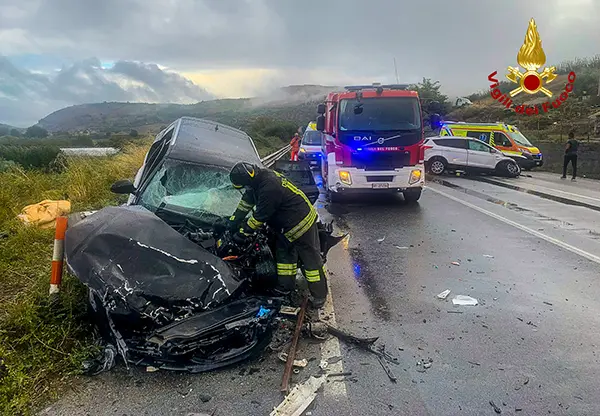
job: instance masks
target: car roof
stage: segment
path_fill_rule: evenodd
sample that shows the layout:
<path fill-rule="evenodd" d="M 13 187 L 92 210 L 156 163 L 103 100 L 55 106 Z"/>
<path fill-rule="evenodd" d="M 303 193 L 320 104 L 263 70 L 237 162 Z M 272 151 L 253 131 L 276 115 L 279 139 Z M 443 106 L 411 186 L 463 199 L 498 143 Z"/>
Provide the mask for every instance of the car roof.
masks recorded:
<path fill-rule="evenodd" d="M 476 141 L 482 143 L 487 146 L 490 147 L 494 148 L 494 147 L 476 138 L 464 136 L 435 136 L 433 137 L 429 137 L 425 139 L 429 139 L 440 140 L 454 139 L 458 139 Z"/>
<path fill-rule="evenodd" d="M 173 136 L 166 158 L 202 164 L 209 164 L 229 168 L 239 161 L 243 161 L 255 164 L 262 165 L 261 161 L 251 137 L 242 131 L 220 123 L 209 120 L 190 117 L 181 117 L 171 124 L 168 128 L 174 127 Z"/>

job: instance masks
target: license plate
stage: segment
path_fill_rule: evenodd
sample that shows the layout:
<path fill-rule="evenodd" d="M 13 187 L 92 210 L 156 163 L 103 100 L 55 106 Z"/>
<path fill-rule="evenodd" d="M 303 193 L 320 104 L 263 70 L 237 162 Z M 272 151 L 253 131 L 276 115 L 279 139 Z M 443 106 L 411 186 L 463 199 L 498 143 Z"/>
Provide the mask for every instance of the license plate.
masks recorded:
<path fill-rule="evenodd" d="M 374 183 L 373 185 L 372 183 L 372 188 L 375 189 L 384 189 L 389 188 L 389 184 L 387 183 Z"/>

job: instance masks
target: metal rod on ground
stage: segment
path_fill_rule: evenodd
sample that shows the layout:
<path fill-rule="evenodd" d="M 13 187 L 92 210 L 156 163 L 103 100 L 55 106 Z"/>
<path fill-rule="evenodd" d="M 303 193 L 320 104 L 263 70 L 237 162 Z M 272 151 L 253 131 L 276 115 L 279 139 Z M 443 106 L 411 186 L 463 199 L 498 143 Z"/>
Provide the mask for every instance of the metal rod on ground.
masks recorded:
<path fill-rule="evenodd" d="M 56 225 L 55 236 L 52 260 L 49 295 L 57 294 L 60 290 L 60 286 L 63 272 L 64 250 L 64 243 L 66 228 L 67 230 L 68 221 L 67 217 L 61 216 L 56 219 Z"/>
<path fill-rule="evenodd" d="M 297 345 L 303 324 L 304 319 L 306 310 L 308 303 L 308 296 L 305 296 L 303 300 L 301 308 L 299 313 L 298 313 L 296 326 L 290 347 L 288 354 L 280 391 L 285 394 L 289 394 L 289 382 L 291 377 L 295 356 Z"/>

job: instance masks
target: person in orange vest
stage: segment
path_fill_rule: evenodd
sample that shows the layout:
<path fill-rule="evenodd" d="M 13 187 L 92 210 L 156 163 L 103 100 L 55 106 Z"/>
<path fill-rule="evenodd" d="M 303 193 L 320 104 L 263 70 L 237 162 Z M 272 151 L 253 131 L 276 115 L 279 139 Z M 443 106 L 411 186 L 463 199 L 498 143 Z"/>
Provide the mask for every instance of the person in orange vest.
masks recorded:
<path fill-rule="evenodd" d="M 290 142 L 291 150 L 291 161 L 297 161 L 298 159 L 298 154 L 299 152 L 301 139 L 298 133 L 295 133 Z"/>

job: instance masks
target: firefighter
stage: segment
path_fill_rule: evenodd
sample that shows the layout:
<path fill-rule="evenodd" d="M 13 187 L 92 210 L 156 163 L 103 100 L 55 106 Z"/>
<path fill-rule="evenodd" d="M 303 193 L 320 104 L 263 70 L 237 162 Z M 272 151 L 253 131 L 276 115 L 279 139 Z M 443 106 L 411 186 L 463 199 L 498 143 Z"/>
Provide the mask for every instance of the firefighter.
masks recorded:
<path fill-rule="evenodd" d="M 230 218 L 231 227 L 235 230 L 233 240 L 239 247 L 246 242 L 249 236 L 266 223 L 279 234 L 277 241 L 275 254 L 278 278 L 277 291 L 283 294 L 289 294 L 295 287 L 295 278 L 300 260 L 302 267 L 302 271 L 308 283 L 311 304 L 315 309 L 323 306 L 328 292 L 325 268 L 320 251 L 320 244 L 317 225 L 317 212 L 304 193 L 280 173 L 244 162 L 239 162 L 231 169 L 230 179 L 234 187 L 244 190 L 243 196 L 235 212 Z M 253 211 L 246 221 L 247 213 Z"/>
<path fill-rule="evenodd" d="M 291 156 L 290 160 L 293 161 L 297 161 L 298 159 L 298 154 L 300 149 L 300 145 L 301 139 L 298 133 L 295 133 L 290 142 L 291 150 Z"/>

